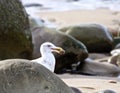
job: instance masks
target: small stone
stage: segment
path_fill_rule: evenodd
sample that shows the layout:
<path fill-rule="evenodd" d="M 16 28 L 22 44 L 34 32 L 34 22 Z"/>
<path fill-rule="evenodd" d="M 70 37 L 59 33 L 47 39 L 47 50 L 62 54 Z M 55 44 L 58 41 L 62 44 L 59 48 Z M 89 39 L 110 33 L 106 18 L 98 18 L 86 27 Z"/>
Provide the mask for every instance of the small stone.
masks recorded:
<path fill-rule="evenodd" d="M 113 80 L 109 80 L 109 83 L 117 83 L 117 81 Z"/>
<path fill-rule="evenodd" d="M 103 90 L 97 93 L 117 93 L 113 90 L 108 90 L 110 89 L 106 90 Z"/>

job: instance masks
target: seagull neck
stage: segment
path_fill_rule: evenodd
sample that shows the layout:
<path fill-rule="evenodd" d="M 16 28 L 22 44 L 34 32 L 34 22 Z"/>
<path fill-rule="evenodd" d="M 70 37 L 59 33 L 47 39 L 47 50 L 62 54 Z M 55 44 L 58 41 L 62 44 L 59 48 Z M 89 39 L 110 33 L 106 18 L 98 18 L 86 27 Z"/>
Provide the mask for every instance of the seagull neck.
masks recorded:
<path fill-rule="evenodd" d="M 54 58 L 54 55 L 50 52 L 44 53 L 46 52 L 42 53 L 41 52 L 41 56 L 46 59 L 47 57 Z"/>

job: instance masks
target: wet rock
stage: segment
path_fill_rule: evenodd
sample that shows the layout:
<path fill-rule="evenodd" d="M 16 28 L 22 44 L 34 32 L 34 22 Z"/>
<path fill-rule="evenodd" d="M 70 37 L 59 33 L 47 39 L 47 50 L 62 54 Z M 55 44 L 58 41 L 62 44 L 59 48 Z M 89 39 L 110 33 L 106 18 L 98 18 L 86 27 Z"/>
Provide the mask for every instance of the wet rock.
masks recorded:
<path fill-rule="evenodd" d="M 86 48 L 82 43 L 75 39 L 70 36 L 58 31 L 54 30 L 55 29 L 50 29 L 42 27 L 43 28 L 37 28 L 32 31 L 33 38 L 34 50 L 33 57 L 35 58 L 40 57 L 40 53 L 39 50 L 40 46 L 42 43 L 47 41 L 51 42 L 57 46 L 61 47 L 66 51 L 64 55 L 61 55 L 55 54 L 56 60 L 57 61 L 56 66 L 55 72 L 57 73 L 62 71 L 63 69 L 67 67 L 67 68 L 71 68 L 71 64 L 72 64 L 79 61 L 83 61 L 88 55 L 87 49 Z"/>
<path fill-rule="evenodd" d="M 83 24 L 85 25 L 71 26 L 60 29 L 61 31 L 66 32 L 66 34 L 73 36 L 75 38 L 83 43 L 84 43 L 87 48 L 89 52 L 101 52 L 99 53 L 106 52 L 110 52 L 113 48 L 113 37 L 106 27 L 103 26 L 99 24 Z"/>
<path fill-rule="evenodd" d="M 11 60 L 6 60 L 0 61 L 0 93 L 74 93 L 71 88 L 70 88 L 60 79 L 53 73 L 46 69 L 46 68 L 39 64 L 30 62 L 29 60 L 15 59 L 9 59 Z"/>
<path fill-rule="evenodd" d="M 0 59 L 15 58 L 24 58 L 31 59 L 32 55 L 32 47 L 31 32 L 29 28 L 29 23 L 28 16 L 24 9 L 24 8 L 19 0 L 0 0 L 0 12 L 1 10 L 0 17 Z"/>
<path fill-rule="evenodd" d="M 115 77 L 119 75 L 120 73 L 120 68 L 114 65 L 109 63 L 104 63 L 106 62 L 103 63 L 94 61 L 94 60 L 87 58 L 84 63 L 83 61 L 81 65 L 80 63 L 80 66 L 78 68 L 81 73 L 83 73 L 91 75 L 102 76 L 110 76 Z"/>

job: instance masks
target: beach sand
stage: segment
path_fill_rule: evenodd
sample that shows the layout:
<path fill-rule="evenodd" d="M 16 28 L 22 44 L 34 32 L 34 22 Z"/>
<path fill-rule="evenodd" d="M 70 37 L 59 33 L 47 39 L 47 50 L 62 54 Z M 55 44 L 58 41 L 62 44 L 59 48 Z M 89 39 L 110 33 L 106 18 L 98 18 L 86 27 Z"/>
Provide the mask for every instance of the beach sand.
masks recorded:
<path fill-rule="evenodd" d="M 42 12 L 37 14 L 41 17 L 39 18 L 41 18 L 45 20 L 49 20 L 51 22 L 55 24 L 59 27 L 63 27 L 66 26 L 79 24 L 94 23 L 102 24 L 103 25 L 110 29 L 112 30 L 110 31 L 116 31 L 118 29 L 119 25 L 114 23 L 116 22 L 114 21 L 120 21 L 120 12 L 116 11 L 114 11 L 107 9 L 98 9 L 94 10 L 72 10 L 68 11 L 56 12 Z M 119 23 L 120 25 L 120 22 Z"/>
<path fill-rule="evenodd" d="M 116 93 L 120 93 L 120 87 L 119 89 L 120 83 L 120 79 L 111 77 L 94 76 L 88 76 L 80 75 L 76 75 L 64 74 L 62 75 L 58 75 L 68 86 L 77 88 L 78 89 L 82 91 L 82 93 L 98 93 L 98 91 L 107 90 L 112 90 L 116 92 Z"/>
<path fill-rule="evenodd" d="M 118 26 L 118 24 L 115 24 L 114 21 L 120 19 L 120 12 L 108 10 L 109 9 L 98 9 L 94 10 L 74 10 L 58 12 L 42 12 L 37 14 L 44 20 L 48 20 L 53 23 L 57 25 L 59 27 L 57 28 L 71 25 L 85 24 L 88 23 L 96 23 L 101 24 L 105 26 L 110 29 L 116 30 Z M 115 91 L 116 93 L 120 93 L 120 81 L 116 78 L 106 77 L 92 76 L 88 76 L 76 75 L 62 74 L 64 75 L 59 75 L 59 76 L 67 85 L 78 88 L 79 89 L 84 93 L 96 93 L 98 91 L 106 89 L 110 89 Z M 114 80 L 113 81 L 113 82 L 110 81 Z"/>

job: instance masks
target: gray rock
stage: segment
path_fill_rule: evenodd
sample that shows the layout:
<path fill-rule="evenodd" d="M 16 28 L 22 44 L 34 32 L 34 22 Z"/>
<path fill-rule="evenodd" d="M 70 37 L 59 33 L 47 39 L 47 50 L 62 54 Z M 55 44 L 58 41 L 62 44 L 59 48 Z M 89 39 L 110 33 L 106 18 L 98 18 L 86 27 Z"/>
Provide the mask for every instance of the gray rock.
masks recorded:
<path fill-rule="evenodd" d="M 111 33 L 109 32 L 107 28 L 99 24 L 83 24 L 85 25 L 71 26 L 59 29 L 62 31 L 67 33 L 66 34 L 73 36 L 75 38 L 83 43 L 84 43 L 87 48 L 89 52 L 110 52 L 111 50 L 112 48 L 113 50 L 113 37 Z"/>
<path fill-rule="evenodd" d="M 0 61 L 0 93 L 74 93 L 71 88 L 70 88 L 60 79 L 53 73 L 46 69 L 46 68 L 39 64 L 30 62 L 29 60 L 15 59 L 9 59 L 11 60 L 6 60 Z"/>
<path fill-rule="evenodd" d="M 94 61 L 94 60 L 88 58 L 84 60 L 86 61 L 81 63 L 83 64 L 80 64 L 80 66 L 78 68 L 81 73 L 89 74 L 89 75 L 104 76 L 110 76 L 115 77 L 119 75 L 120 73 L 120 68 L 112 64 L 103 62 L 104 63 Z"/>
<path fill-rule="evenodd" d="M 115 91 L 111 90 L 107 89 L 109 90 L 103 90 L 99 92 L 96 93 L 117 93 Z"/>
<path fill-rule="evenodd" d="M 57 46 L 61 47 L 65 50 L 65 54 L 63 55 L 61 55 L 55 54 L 56 59 L 57 63 L 56 61 L 56 67 L 55 72 L 58 72 L 62 70 L 62 69 L 68 67 L 66 68 L 71 68 L 71 64 L 76 63 L 74 62 L 83 61 L 86 57 L 87 59 L 88 53 L 86 47 L 80 42 L 79 41 L 75 39 L 70 36 L 63 33 L 55 30 L 53 29 L 43 28 L 45 27 L 41 28 L 40 27 L 38 28 L 37 28 L 32 31 L 34 48 L 33 57 L 35 58 L 40 57 L 40 53 L 39 51 L 40 45 L 44 42 L 48 41 L 51 42 Z"/>
<path fill-rule="evenodd" d="M 0 17 L 0 59 L 15 58 L 24 58 L 31 59 L 32 55 L 32 47 L 31 32 L 29 28 L 29 23 L 28 16 L 22 4 L 19 0 L 0 0 L 0 12 L 1 10 Z"/>

